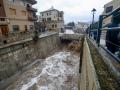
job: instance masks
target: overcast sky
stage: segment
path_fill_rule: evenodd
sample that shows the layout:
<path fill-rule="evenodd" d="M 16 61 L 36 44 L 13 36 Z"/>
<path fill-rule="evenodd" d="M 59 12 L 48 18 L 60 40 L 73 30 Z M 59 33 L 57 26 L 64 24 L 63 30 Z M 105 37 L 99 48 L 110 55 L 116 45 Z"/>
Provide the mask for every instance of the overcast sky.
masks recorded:
<path fill-rule="evenodd" d="M 54 8 L 59 10 L 64 11 L 64 18 L 66 23 L 71 21 L 78 22 L 78 21 L 83 22 L 91 22 L 92 18 L 92 15 L 91 10 L 94 8 L 96 8 L 97 12 L 96 13 L 95 20 L 98 20 L 98 17 L 103 11 L 104 4 L 108 3 L 108 2 L 112 0 L 37 0 L 38 3 L 34 6 L 34 7 L 38 9 L 38 12 L 40 12 L 48 9 L 52 7 L 50 6 L 54 6 Z"/>

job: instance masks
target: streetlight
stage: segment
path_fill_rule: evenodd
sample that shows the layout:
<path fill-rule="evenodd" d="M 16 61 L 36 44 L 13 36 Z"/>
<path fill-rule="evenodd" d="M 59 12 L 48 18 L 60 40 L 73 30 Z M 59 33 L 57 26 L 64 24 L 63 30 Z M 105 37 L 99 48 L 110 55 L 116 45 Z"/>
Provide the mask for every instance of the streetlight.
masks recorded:
<path fill-rule="evenodd" d="M 97 9 L 93 8 L 92 13 L 93 14 L 92 25 L 94 24 L 94 17 L 96 10 Z"/>
<path fill-rule="evenodd" d="M 94 7 L 92 11 L 91 11 L 93 15 L 92 22 L 92 24 L 90 26 L 89 36 L 91 36 L 91 29 L 95 29 L 93 28 L 94 24 L 94 17 L 96 10 Z"/>

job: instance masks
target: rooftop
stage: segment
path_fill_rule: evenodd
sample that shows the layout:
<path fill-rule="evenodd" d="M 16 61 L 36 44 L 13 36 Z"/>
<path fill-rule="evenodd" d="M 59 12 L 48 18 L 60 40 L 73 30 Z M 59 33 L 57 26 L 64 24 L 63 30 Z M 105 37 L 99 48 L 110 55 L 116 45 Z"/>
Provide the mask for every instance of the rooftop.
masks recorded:
<path fill-rule="evenodd" d="M 54 11 L 63 12 L 56 9 L 52 6 L 50 9 L 40 12 L 41 13 L 43 13 L 51 11 Z"/>

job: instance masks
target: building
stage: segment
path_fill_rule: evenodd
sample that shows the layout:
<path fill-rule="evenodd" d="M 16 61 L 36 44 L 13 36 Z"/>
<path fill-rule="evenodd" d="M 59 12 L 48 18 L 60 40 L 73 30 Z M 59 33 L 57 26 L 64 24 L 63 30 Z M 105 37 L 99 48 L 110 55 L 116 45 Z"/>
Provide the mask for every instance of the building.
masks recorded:
<path fill-rule="evenodd" d="M 35 0 L 0 0 L 0 35 L 7 35 L 9 33 L 24 32 L 31 30 L 35 29 L 34 28 L 34 21 L 38 20 L 37 19 L 37 16 L 36 15 L 37 9 L 35 9 L 31 6 L 37 3 Z"/>
<path fill-rule="evenodd" d="M 104 10 L 103 15 L 107 15 L 107 16 L 103 21 L 103 27 L 113 28 L 118 27 L 120 27 L 120 0 L 112 0 L 112 1 L 108 3 L 104 6 Z M 109 30 L 110 29 L 106 30 L 103 30 L 101 34 L 101 39 L 104 39 L 102 40 L 101 41 L 102 44 L 104 40 L 104 42 L 108 50 L 114 54 L 117 52 L 119 52 L 119 47 L 116 46 L 120 46 L 119 39 L 120 41 L 119 35 L 120 37 L 120 33 L 119 29 L 113 30 L 115 29 L 111 30 L 113 29 Z"/>
<path fill-rule="evenodd" d="M 84 33 L 89 26 L 89 24 L 84 22 L 78 22 L 75 26 L 75 31 L 78 33 Z"/>
<path fill-rule="evenodd" d="M 46 24 L 46 28 L 50 31 L 54 31 L 59 32 L 63 31 L 64 27 L 64 15 L 63 11 L 61 11 L 57 10 L 52 7 L 53 8 L 51 8 L 48 10 L 41 12 L 40 11 L 41 17 L 40 21 L 41 19 L 43 23 L 44 21 Z"/>
<path fill-rule="evenodd" d="M 108 3 L 105 5 L 104 4 L 104 8 L 103 15 L 107 15 L 114 11 L 115 10 L 119 8 L 120 8 L 120 0 L 112 0 L 112 1 Z M 112 15 L 108 17 L 109 18 L 104 19 L 103 24 L 103 26 L 105 26 L 113 22 L 113 16 Z"/>

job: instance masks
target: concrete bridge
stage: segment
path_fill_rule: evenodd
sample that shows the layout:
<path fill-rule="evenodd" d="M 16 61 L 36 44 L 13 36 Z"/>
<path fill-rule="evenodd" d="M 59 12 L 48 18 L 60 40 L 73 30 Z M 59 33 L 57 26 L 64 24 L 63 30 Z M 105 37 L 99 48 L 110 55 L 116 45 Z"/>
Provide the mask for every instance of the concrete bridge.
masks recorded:
<path fill-rule="evenodd" d="M 78 33 L 70 34 L 64 33 L 60 33 L 59 35 L 60 39 L 65 40 L 78 40 L 84 36 L 83 34 L 76 34 Z"/>

